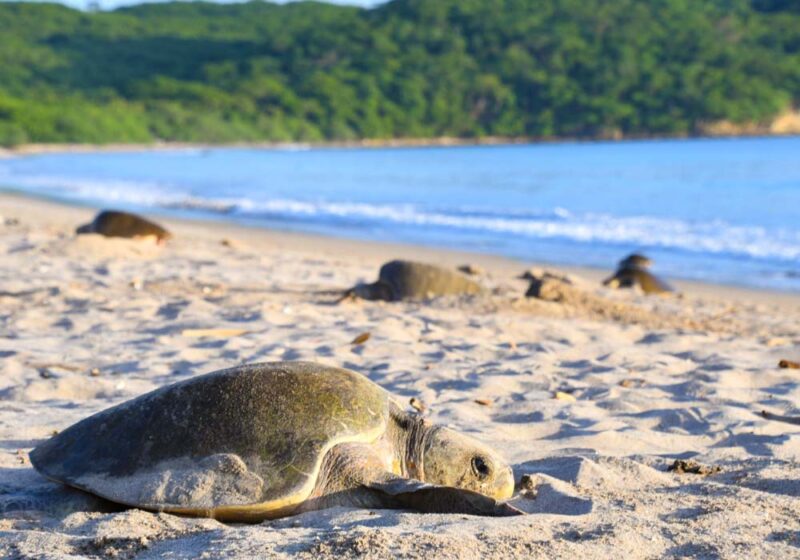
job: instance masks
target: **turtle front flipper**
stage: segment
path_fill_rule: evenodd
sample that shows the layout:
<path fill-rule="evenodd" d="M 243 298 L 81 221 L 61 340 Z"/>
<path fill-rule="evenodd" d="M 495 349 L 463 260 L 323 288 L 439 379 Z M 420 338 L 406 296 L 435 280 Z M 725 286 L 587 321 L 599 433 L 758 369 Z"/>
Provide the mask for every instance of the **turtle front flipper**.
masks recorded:
<path fill-rule="evenodd" d="M 800 417 L 785 416 L 771 413 L 766 411 L 761 412 L 762 417 L 768 420 L 772 420 L 787 423 L 787 424 L 800 425 Z"/>
<path fill-rule="evenodd" d="M 350 443 L 337 445 L 328 453 L 321 468 L 316 487 L 311 498 L 301 505 L 299 511 L 309 511 L 338 506 L 384 509 L 406 509 L 426 513 L 456 513 L 487 516 L 507 516 L 523 514 L 520 510 L 482 494 L 468 490 L 445 486 L 428 484 L 415 479 L 404 478 L 392 471 L 392 452 L 383 441 L 374 443 Z"/>
<path fill-rule="evenodd" d="M 393 301 L 398 299 L 391 286 L 382 280 L 375 281 L 377 282 L 366 284 L 359 284 L 347 292 L 346 297 L 354 297 L 370 301 Z"/>
<path fill-rule="evenodd" d="M 456 513 L 473 515 L 499 517 L 524 515 L 524 512 L 506 503 L 500 502 L 476 492 L 459 488 L 431 485 L 414 480 L 402 478 L 387 474 L 386 480 L 371 483 L 365 486 L 371 491 L 376 494 L 386 508 L 409 509 L 425 513 Z"/>

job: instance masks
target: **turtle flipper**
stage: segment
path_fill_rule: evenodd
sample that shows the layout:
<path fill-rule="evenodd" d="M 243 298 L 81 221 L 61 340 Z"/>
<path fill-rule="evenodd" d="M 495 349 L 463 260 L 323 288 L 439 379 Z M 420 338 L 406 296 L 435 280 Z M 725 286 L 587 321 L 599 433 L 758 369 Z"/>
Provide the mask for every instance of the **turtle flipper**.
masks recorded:
<path fill-rule="evenodd" d="M 800 425 L 800 417 L 785 416 L 771 413 L 764 410 L 761 413 L 762 417 L 768 420 L 772 420 L 796 425 Z"/>
<path fill-rule="evenodd" d="M 347 296 L 354 297 L 370 301 L 393 301 L 398 299 L 395 295 L 392 286 L 381 279 L 375 282 L 367 284 L 358 284 L 348 292 Z"/>
<path fill-rule="evenodd" d="M 620 287 L 620 281 L 616 273 L 615 274 L 605 279 L 602 283 L 604 286 L 609 287 L 613 289 Z"/>
<path fill-rule="evenodd" d="M 330 291 L 330 294 L 340 296 L 333 302 L 338 304 L 346 300 L 354 299 L 356 296 L 355 292 L 355 288 L 349 288 L 351 289 L 344 290 Z"/>
<path fill-rule="evenodd" d="M 645 293 L 666 294 L 675 292 L 675 289 L 671 285 L 657 277 L 651 274 L 650 277 L 650 281 L 647 286 L 643 286 Z"/>
<path fill-rule="evenodd" d="M 378 495 L 384 506 L 401 509 L 410 509 L 425 513 L 456 513 L 496 517 L 521 515 L 525 513 L 510 505 L 500 502 L 476 492 L 452 487 L 439 486 L 427 484 L 414 480 L 391 476 L 384 480 L 366 485 L 369 490 Z"/>

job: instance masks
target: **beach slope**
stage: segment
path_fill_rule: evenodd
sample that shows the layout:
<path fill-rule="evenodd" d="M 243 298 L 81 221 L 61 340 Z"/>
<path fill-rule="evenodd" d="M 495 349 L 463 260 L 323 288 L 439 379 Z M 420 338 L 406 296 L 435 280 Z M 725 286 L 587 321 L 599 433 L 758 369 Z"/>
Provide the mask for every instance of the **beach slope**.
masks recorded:
<path fill-rule="evenodd" d="M 75 227 L 90 220 L 96 210 L 0 194 L 0 557 L 237 558 L 366 558 L 743 557 L 795 557 L 800 548 L 800 426 L 763 419 L 762 410 L 784 415 L 800 415 L 800 370 L 778 368 L 779 360 L 800 361 L 800 296 L 680 283 L 682 298 L 653 298 L 601 288 L 599 272 L 573 271 L 577 297 L 558 302 L 524 298 L 527 282 L 516 278 L 528 265 L 506 260 L 403 246 L 381 245 L 199 222 L 161 220 L 176 236 L 167 245 L 73 234 Z M 403 404 L 416 397 L 432 421 L 448 424 L 492 444 L 511 462 L 518 480 L 528 473 L 529 488 L 512 503 L 532 515 L 499 519 L 338 508 L 255 525 L 233 525 L 135 510 L 118 510 L 46 480 L 31 467 L 27 453 L 41 441 L 90 414 L 166 384 L 243 362 L 310 360 L 357 370 L 398 396 Z M 486 271 L 477 279 L 490 289 L 488 295 L 397 303 L 336 301 L 336 290 L 374 279 L 382 261 L 410 256 L 445 265 L 475 264 Z M 675 460 L 696 461 L 698 470 Z"/>

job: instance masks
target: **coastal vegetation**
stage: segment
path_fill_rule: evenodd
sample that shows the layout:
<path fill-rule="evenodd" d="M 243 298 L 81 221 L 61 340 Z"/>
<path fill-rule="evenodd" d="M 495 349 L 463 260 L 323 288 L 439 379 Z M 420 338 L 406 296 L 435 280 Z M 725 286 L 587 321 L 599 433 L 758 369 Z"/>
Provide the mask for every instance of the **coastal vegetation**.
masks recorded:
<path fill-rule="evenodd" d="M 369 10 L 314 2 L 221 4 L 178 2 L 140 5 L 109 11 L 82 12 L 57 4 L 0 2 L 0 144 L 85 142 L 89 143 L 173 141 L 203 142 L 308 141 L 405 138 L 515 136 L 544 138 L 695 134 L 711 122 L 765 123 L 800 103 L 800 3 L 787 0 L 395 0 Z"/>

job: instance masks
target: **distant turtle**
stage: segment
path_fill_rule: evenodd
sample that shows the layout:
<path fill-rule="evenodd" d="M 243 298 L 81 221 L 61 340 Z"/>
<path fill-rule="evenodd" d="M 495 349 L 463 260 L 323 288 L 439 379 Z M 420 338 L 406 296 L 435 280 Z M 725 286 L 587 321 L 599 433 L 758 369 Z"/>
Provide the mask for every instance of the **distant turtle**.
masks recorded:
<path fill-rule="evenodd" d="M 485 270 L 480 266 L 467 263 L 458 267 L 457 270 L 469 276 L 481 276 L 485 274 Z"/>
<path fill-rule="evenodd" d="M 619 262 L 618 268 L 614 275 L 604 280 L 603 285 L 613 288 L 631 288 L 635 286 L 639 286 L 645 294 L 666 294 L 675 291 L 671 286 L 654 275 L 647 269 L 651 266 L 652 262 L 649 258 L 640 254 L 632 254 Z"/>
<path fill-rule="evenodd" d="M 408 299 L 424 299 L 432 297 L 451 295 L 476 294 L 480 293 L 484 290 L 480 285 L 459 271 L 424 263 L 402 260 L 394 260 L 383 265 L 380 270 L 378 281 L 370 284 L 360 284 L 346 294 L 370 300 L 377 300 L 396 301 Z"/>
<path fill-rule="evenodd" d="M 409 509 L 425 512 L 451 512 L 496 516 L 521 514 L 512 506 L 496 501 L 510 498 L 515 484 L 512 470 L 495 452 L 472 438 L 403 411 L 384 389 L 355 372 L 306 362 L 279 362 L 238 366 L 167 386 L 96 414 L 68 428 L 36 447 L 29 455 L 33 466 L 46 477 L 127 506 L 233 521 L 257 521 L 336 506 Z"/>
<path fill-rule="evenodd" d="M 76 229 L 76 234 L 96 233 L 108 237 L 136 238 L 153 237 L 161 244 L 173 236 L 166 229 L 148 220 L 137 215 L 125 212 L 109 210 L 104 210 L 99 213 L 91 223 L 80 226 Z"/>

